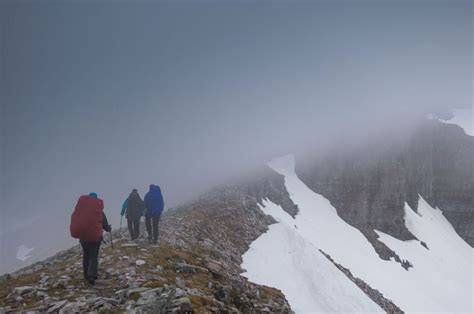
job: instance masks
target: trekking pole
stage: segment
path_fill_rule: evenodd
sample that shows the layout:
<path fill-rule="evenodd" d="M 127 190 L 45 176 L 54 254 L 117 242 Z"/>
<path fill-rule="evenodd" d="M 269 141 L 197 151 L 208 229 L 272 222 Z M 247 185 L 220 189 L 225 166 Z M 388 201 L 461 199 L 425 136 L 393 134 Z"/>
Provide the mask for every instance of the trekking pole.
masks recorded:
<path fill-rule="evenodd" d="M 122 216 L 121 214 L 120 224 L 119 231 L 120 237 L 122 237 L 121 229 L 122 223 L 123 214 Z"/>
<path fill-rule="evenodd" d="M 110 235 L 111 247 L 113 251 L 114 249 L 112 236 L 112 231 L 109 232 Z"/>

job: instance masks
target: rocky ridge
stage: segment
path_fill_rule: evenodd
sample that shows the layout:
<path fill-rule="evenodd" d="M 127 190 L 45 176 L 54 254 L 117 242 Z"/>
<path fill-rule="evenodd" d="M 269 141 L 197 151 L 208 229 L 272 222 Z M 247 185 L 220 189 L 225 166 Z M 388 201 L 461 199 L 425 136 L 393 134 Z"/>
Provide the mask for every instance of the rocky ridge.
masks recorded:
<path fill-rule="evenodd" d="M 127 240 L 128 233 L 123 229 L 124 237 L 117 231 L 113 231 L 114 249 L 110 244 L 102 246 L 100 253 L 100 276 L 95 286 L 91 286 L 82 280 L 82 255 L 79 245 L 12 274 L 2 276 L 0 280 L 0 312 L 20 311 L 73 313 L 77 312 L 186 313 L 290 313 L 291 309 L 283 294 L 276 289 L 251 283 L 241 275 L 241 256 L 247 250 L 250 243 L 263 233 L 274 220 L 259 209 L 258 203 L 265 196 L 280 204 L 288 204 L 291 211 L 297 208 L 289 199 L 285 189 L 281 189 L 283 180 L 277 176 L 271 176 L 259 183 L 260 189 L 247 188 L 244 183 L 214 191 L 196 201 L 165 213 L 160 224 L 160 240 L 157 246 L 146 243 L 144 236 L 133 242 Z M 247 191 L 260 191 L 258 195 Z M 104 238 L 110 239 L 107 233 Z M 270 190 L 272 195 L 266 196 Z"/>

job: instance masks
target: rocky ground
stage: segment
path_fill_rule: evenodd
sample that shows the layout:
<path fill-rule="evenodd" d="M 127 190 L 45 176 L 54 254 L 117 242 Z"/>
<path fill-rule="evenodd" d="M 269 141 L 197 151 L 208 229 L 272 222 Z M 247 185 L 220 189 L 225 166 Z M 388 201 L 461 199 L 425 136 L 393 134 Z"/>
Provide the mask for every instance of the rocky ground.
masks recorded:
<path fill-rule="evenodd" d="M 68 313 L 89 311 L 108 312 L 125 311 L 129 312 L 190 313 L 195 312 L 226 313 L 237 313 L 253 309 L 259 312 L 289 312 L 289 308 L 284 298 L 278 290 L 249 283 L 245 278 L 238 276 L 234 278 L 226 276 L 225 264 L 210 258 L 202 258 L 182 248 L 174 246 L 164 241 L 158 245 L 147 244 L 144 238 L 133 242 L 120 238 L 115 241 L 113 250 L 110 245 L 102 247 L 100 257 L 100 277 L 95 286 L 88 285 L 82 278 L 81 250 L 78 246 L 45 261 L 3 279 L 0 285 L 1 312 L 28 310 Z"/>
<path fill-rule="evenodd" d="M 48 259 L 14 273 L 0 277 L 0 313 L 25 311 L 70 313 L 77 312 L 184 313 L 290 313 L 291 309 L 280 290 L 252 283 L 242 276 L 241 257 L 248 247 L 273 221 L 258 209 L 256 197 L 247 195 L 238 189 L 220 191 L 181 208 L 165 212 L 161 224 L 159 245 L 148 244 L 144 237 L 132 242 L 128 240 L 128 234 L 125 229 L 121 237 L 117 230 L 112 234 L 115 239 L 113 250 L 110 244 L 103 245 L 100 250 L 99 277 L 94 287 L 82 280 L 82 253 L 79 246 L 63 251 Z M 104 236 L 109 242 L 109 233 Z"/>

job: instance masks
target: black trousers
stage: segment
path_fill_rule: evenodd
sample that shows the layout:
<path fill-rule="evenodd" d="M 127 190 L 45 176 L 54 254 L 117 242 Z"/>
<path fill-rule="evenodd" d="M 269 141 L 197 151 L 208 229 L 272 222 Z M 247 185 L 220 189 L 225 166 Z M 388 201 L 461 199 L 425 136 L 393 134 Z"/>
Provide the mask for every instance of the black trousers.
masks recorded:
<path fill-rule="evenodd" d="M 98 258 L 99 250 L 101 242 L 92 242 L 80 241 L 83 251 L 83 270 L 84 278 L 89 279 L 87 278 L 91 278 L 97 279 L 98 275 Z"/>
<path fill-rule="evenodd" d="M 140 233 L 140 219 L 137 219 L 133 220 L 129 218 L 127 218 L 127 222 L 130 235 L 131 239 L 133 240 L 139 237 Z"/>
<path fill-rule="evenodd" d="M 158 240 L 159 226 L 159 222 L 162 214 L 158 214 L 160 215 L 152 216 L 146 215 L 145 217 L 146 227 L 148 235 L 148 239 L 152 239 L 152 235 L 155 242 Z"/>

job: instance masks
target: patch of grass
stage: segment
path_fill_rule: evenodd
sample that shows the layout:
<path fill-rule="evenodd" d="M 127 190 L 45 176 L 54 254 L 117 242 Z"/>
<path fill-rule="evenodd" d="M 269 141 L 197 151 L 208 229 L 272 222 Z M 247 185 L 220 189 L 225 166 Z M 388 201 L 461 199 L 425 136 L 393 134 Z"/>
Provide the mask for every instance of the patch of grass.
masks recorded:
<path fill-rule="evenodd" d="M 135 301 L 135 302 L 139 300 L 140 298 L 140 293 L 136 292 L 134 292 L 130 294 L 129 299 L 131 299 Z"/>
<path fill-rule="evenodd" d="M 40 279 L 40 275 L 37 273 L 32 273 L 30 274 L 25 274 L 20 276 L 16 278 L 11 278 L 1 283 L 0 284 L 0 306 L 14 306 L 17 304 L 6 297 L 10 294 L 14 287 L 28 286 L 34 284 Z M 28 296 L 25 300 L 26 303 L 30 303 Z M 33 303 L 37 301 L 34 299 Z"/>
<path fill-rule="evenodd" d="M 198 313 L 204 312 L 208 312 L 207 308 L 206 307 L 208 306 L 219 307 L 219 304 L 214 300 L 210 298 L 203 296 L 190 296 L 189 299 L 190 299 L 193 310 L 197 312 Z"/>
<path fill-rule="evenodd" d="M 275 298 L 282 297 L 282 292 L 278 289 L 272 287 L 264 286 L 263 285 L 259 287 L 260 295 L 261 299 L 265 301 L 266 302 L 270 301 L 270 300 Z"/>
<path fill-rule="evenodd" d="M 150 282 L 146 282 L 143 286 L 144 287 L 153 289 L 155 288 L 159 288 L 163 287 L 163 283 L 158 281 L 148 281 Z"/>

